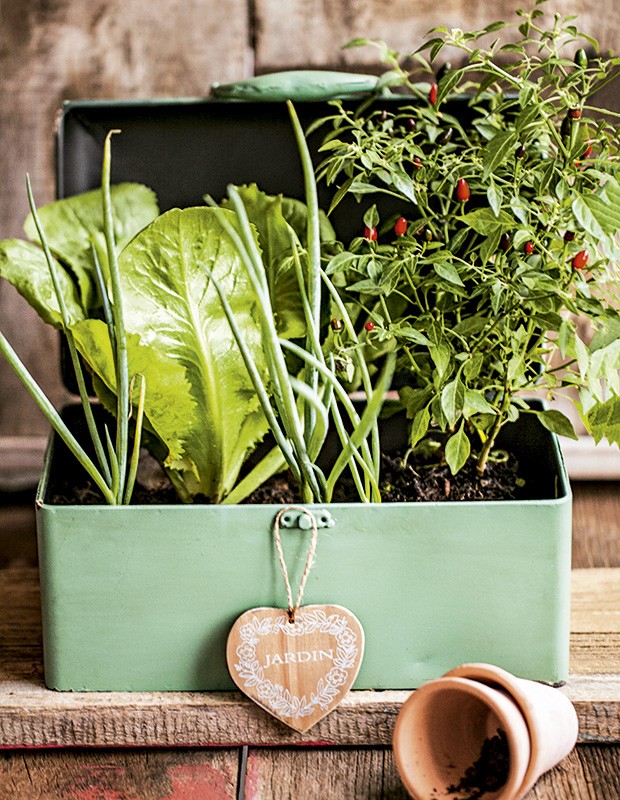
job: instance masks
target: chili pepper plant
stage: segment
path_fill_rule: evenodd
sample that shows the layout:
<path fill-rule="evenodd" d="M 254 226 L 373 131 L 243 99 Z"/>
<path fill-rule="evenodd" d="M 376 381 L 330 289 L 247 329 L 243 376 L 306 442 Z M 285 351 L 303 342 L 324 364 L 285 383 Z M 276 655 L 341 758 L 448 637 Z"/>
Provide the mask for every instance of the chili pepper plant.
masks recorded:
<path fill-rule="evenodd" d="M 545 428 L 575 438 L 572 422 L 557 409 L 531 409 L 522 395 L 533 390 L 557 397 L 570 389 L 585 425 L 596 440 L 620 441 L 618 270 L 620 215 L 619 115 L 596 106 L 596 93 L 618 74 L 619 58 L 599 53 L 596 41 L 576 28 L 574 17 L 547 16 L 539 0 L 531 11 L 517 11 L 514 22 L 496 22 L 474 32 L 434 28 L 427 41 L 412 53 L 400 54 L 378 40 L 356 39 L 348 47 L 375 46 L 400 102 L 378 98 L 356 106 L 334 101 L 332 114 L 316 123 L 324 138 L 318 176 L 332 190 L 331 213 L 347 195 L 359 201 L 360 235 L 340 245 L 325 267 L 365 335 L 366 356 L 371 362 L 396 351 L 400 399 L 410 419 L 410 449 L 432 451 L 456 473 L 472 459 L 483 473 L 503 426 L 524 414 L 536 414 Z M 341 364 L 358 345 L 343 333 L 334 341 Z M 594 332 L 591 340 L 583 340 L 576 319 L 585 317 Z M 421 73 L 431 77 L 426 85 L 420 83 Z"/>

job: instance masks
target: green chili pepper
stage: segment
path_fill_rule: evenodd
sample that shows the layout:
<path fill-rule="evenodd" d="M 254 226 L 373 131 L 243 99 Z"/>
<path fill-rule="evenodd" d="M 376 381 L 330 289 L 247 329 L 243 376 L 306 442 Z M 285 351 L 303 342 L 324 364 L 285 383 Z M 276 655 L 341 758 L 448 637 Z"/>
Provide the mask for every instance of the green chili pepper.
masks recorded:
<path fill-rule="evenodd" d="M 588 65 L 588 58 L 586 53 L 583 48 L 579 48 L 575 54 L 574 61 L 576 65 L 582 68 L 586 68 Z"/>
<path fill-rule="evenodd" d="M 451 140 L 453 133 L 453 127 L 449 127 L 445 130 L 437 137 L 436 142 L 441 146 L 445 145 Z"/>

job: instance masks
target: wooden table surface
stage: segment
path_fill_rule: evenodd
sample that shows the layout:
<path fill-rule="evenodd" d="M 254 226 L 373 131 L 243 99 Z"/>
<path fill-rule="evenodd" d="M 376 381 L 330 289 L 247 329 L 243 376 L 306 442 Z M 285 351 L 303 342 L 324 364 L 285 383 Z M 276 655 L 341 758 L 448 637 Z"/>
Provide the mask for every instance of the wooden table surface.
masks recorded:
<path fill-rule="evenodd" d="M 190 800 L 238 798 L 249 800 L 407 798 L 394 767 L 390 744 L 394 721 L 407 692 L 355 692 L 305 736 L 296 735 L 235 693 L 168 693 L 164 694 L 52 693 L 43 686 L 37 577 L 32 512 L 27 506 L 5 506 L 0 509 L 0 798 L 22 800 Z M 620 797 L 620 490 L 617 483 L 575 484 L 573 606 L 571 646 L 571 680 L 565 689 L 575 704 L 580 720 L 580 742 L 568 758 L 541 779 L 526 798 L 615 800 Z"/>

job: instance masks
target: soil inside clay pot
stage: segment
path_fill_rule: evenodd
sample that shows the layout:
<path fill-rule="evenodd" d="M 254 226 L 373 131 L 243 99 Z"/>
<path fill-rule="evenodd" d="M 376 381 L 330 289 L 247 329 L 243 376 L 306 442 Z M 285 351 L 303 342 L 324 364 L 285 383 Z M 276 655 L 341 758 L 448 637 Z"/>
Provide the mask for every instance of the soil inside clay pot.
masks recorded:
<path fill-rule="evenodd" d="M 442 797 L 446 797 L 452 800 L 480 800 L 490 793 L 494 793 L 501 789 L 508 779 L 509 763 L 509 754 L 507 738 L 504 730 L 498 729 L 496 735 L 488 738 L 484 741 L 479 756 L 472 765 L 468 767 L 458 783 L 447 787 L 446 792 Z"/>

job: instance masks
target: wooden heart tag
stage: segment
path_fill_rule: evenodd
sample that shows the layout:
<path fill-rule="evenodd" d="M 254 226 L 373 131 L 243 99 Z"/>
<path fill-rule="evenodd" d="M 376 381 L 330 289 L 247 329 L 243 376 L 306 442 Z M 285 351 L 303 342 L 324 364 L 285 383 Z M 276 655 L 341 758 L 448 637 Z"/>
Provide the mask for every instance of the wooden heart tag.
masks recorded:
<path fill-rule="evenodd" d="M 362 626 L 354 615 L 345 608 L 335 605 L 311 605 L 298 608 L 292 623 L 286 610 L 274 608 L 254 608 L 242 614 L 233 625 L 227 641 L 227 664 L 232 677 L 239 689 L 265 710 L 296 731 L 305 732 L 340 703 L 357 676 L 363 656 L 364 636 Z"/>
<path fill-rule="evenodd" d="M 310 571 L 318 537 L 317 520 L 311 512 L 302 506 L 289 506 L 278 512 L 274 524 L 274 536 L 287 593 L 288 609 L 260 607 L 248 610 L 235 621 L 227 641 L 227 666 L 237 687 L 258 705 L 293 729 L 304 733 L 340 703 L 356 678 L 363 657 L 364 633 L 359 621 L 351 611 L 338 605 L 313 605 L 300 607 L 305 584 Z M 312 536 L 297 597 L 294 603 L 280 536 L 280 521 L 291 510 L 301 511 L 307 524 L 299 525 L 303 528 L 312 527 Z"/>

